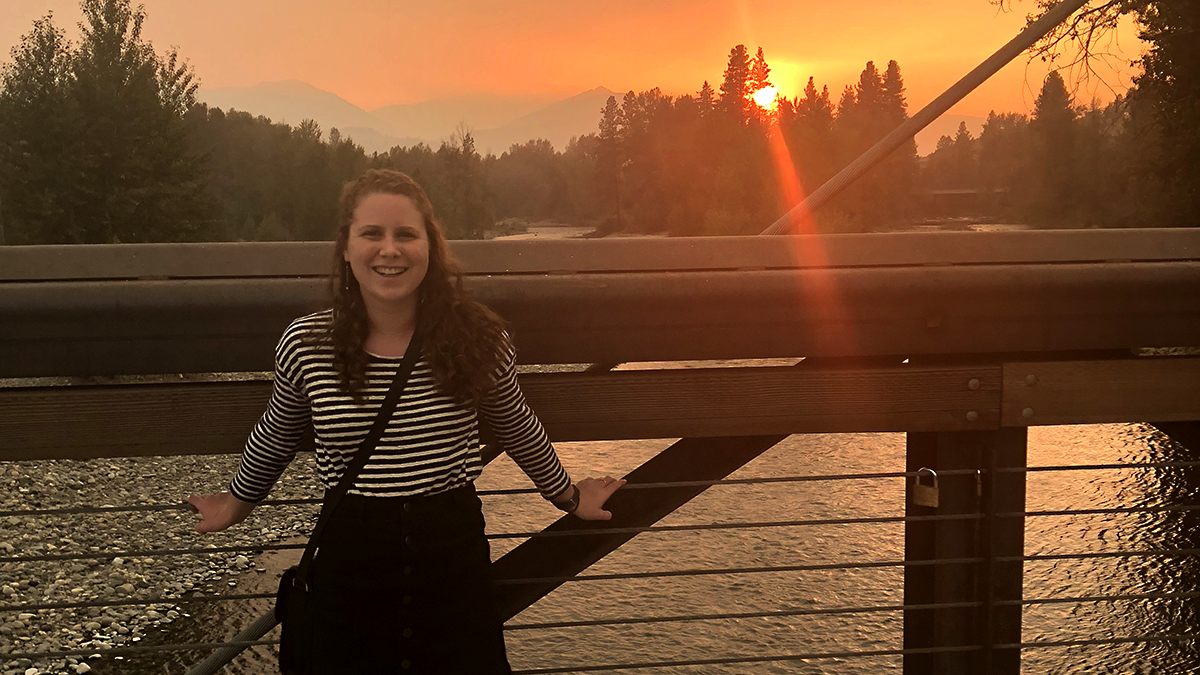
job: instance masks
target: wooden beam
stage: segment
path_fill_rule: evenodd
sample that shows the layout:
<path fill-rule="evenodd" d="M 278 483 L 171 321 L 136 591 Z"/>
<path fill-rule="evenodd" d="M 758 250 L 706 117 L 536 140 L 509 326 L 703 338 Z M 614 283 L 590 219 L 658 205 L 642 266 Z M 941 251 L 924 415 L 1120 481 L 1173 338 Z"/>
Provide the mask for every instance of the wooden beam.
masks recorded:
<path fill-rule="evenodd" d="M 1150 346 L 1193 346 L 1200 334 L 1200 262 L 904 267 L 746 271 L 632 273 L 474 277 L 467 286 L 509 321 L 523 363 L 581 363 L 744 358 L 949 354 L 1113 349 Z M 0 377 L 269 370 L 275 340 L 292 318 L 320 308 L 325 287 L 319 278 L 85 282 L 0 283 Z"/>
<path fill-rule="evenodd" d="M 1041 230 L 1010 232 L 967 232 L 842 234 L 765 237 L 712 237 L 515 241 L 453 241 L 450 246 L 470 275 L 669 270 L 794 269 L 812 267 L 862 267 L 908 265 L 1189 260 L 1200 260 L 1200 232 L 1191 227 L 1129 230 Z M 332 259 L 332 242 L 241 242 L 227 243 L 16 246 L 0 248 L 0 281 L 301 276 L 308 277 L 327 275 Z"/>
<path fill-rule="evenodd" d="M 1200 357 L 1144 357 L 1120 360 L 1006 363 L 1003 368 L 1004 378 L 1002 425 L 1009 426 L 1147 421 L 1152 422 L 1200 420 Z"/>
<path fill-rule="evenodd" d="M 913 367 L 896 366 L 846 369 L 771 367 L 622 371 L 607 373 L 531 373 L 519 377 L 525 395 L 555 441 L 827 432 L 997 428 L 999 423 L 1000 366 Z M 240 453 L 247 434 L 265 409 L 271 386 L 266 380 L 175 384 L 134 384 L 0 389 L 0 460 L 190 454 Z"/>
<path fill-rule="evenodd" d="M 574 576 L 634 537 L 634 533 L 597 533 L 572 536 L 537 537 L 527 540 L 492 563 L 492 571 L 496 584 L 497 601 L 502 618 L 508 620 L 562 584 L 561 578 Z M 682 439 L 624 477 L 630 484 L 681 481 L 710 481 L 724 478 L 782 440 L 787 436 L 754 436 L 736 438 Z M 706 490 L 707 485 L 656 489 L 618 490 L 605 506 L 614 514 L 611 521 L 584 521 L 566 515 L 542 531 L 546 533 L 579 532 L 617 528 L 636 528 L 650 526 Z"/>
<path fill-rule="evenodd" d="M 1025 472 L 998 473 L 999 468 L 1024 468 L 1026 464 L 1026 430 L 1022 428 L 984 432 L 912 433 L 907 438 L 906 470 L 913 473 L 924 467 L 943 472 L 938 481 L 938 505 L 934 507 L 914 504 L 914 480 L 908 482 L 905 516 L 982 516 L 957 520 L 911 521 L 905 522 L 905 560 L 909 562 L 1023 556 L 1024 518 L 995 518 L 996 513 L 1025 511 Z M 998 563 L 993 560 L 982 563 L 951 563 L 911 565 L 905 569 L 904 596 L 905 605 L 979 602 L 981 606 L 905 610 L 904 615 L 904 649 L 974 646 L 984 647 L 979 651 L 907 654 L 903 658 L 904 673 L 926 675 L 978 672 L 1015 675 L 1020 672 L 1020 650 L 990 650 L 989 645 L 1021 642 L 1021 607 L 994 603 L 1022 599 L 1022 563 Z"/>

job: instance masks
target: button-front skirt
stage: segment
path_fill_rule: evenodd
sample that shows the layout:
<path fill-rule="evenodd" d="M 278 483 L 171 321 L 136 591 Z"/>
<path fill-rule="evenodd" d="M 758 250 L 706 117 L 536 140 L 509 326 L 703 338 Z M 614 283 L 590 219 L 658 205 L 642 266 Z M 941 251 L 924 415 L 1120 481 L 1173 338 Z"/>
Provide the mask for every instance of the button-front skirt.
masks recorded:
<path fill-rule="evenodd" d="M 346 495 L 331 516 L 313 566 L 311 606 L 316 675 L 356 673 L 489 674 L 509 673 L 501 624 L 492 596 L 489 553 L 479 501 L 471 484 L 441 494 L 411 498 L 387 498 Z"/>

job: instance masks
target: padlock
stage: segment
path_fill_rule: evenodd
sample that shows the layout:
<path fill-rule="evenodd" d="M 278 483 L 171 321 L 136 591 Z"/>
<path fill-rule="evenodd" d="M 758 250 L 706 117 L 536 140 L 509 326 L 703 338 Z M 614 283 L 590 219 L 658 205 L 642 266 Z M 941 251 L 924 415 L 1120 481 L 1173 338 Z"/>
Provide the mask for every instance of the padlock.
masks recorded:
<path fill-rule="evenodd" d="M 938 508 L 939 502 L 938 478 L 935 471 L 926 467 L 922 467 L 917 472 L 912 492 L 912 500 L 915 505 L 934 508 Z M 929 475 L 932 479 L 932 485 L 922 484 L 922 476 Z"/>

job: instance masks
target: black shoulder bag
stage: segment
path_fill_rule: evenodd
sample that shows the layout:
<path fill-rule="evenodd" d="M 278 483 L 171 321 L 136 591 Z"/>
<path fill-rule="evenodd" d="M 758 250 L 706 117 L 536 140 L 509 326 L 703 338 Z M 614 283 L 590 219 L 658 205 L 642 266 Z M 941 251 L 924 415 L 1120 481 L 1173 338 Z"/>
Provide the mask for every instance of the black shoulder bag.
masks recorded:
<path fill-rule="evenodd" d="M 280 671 L 284 675 L 309 675 L 312 667 L 311 641 L 306 634 L 307 617 L 305 611 L 306 600 L 309 592 L 310 569 L 323 530 L 333 510 L 352 485 L 375 449 L 405 387 L 420 353 L 419 340 L 415 332 L 372 427 L 336 486 L 327 493 L 315 527 L 298 565 L 288 569 L 282 574 L 276 600 L 275 616 L 282 625 L 279 652 Z"/>

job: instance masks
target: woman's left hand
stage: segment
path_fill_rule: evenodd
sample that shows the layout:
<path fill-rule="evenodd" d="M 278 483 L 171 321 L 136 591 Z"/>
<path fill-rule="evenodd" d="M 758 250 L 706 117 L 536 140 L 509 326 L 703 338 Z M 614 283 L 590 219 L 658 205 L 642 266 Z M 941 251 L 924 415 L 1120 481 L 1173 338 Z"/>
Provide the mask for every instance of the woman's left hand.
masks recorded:
<path fill-rule="evenodd" d="M 606 501 L 617 489 L 626 484 L 626 479 L 616 479 L 610 476 L 606 476 L 602 478 L 586 478 L 579 481 L 576 486 L 579 490 L 579 503 L 577 507 L 572 513 L 583 520 L 608 520 L 612 519 L 612 513 L 603 508 Z"/>

